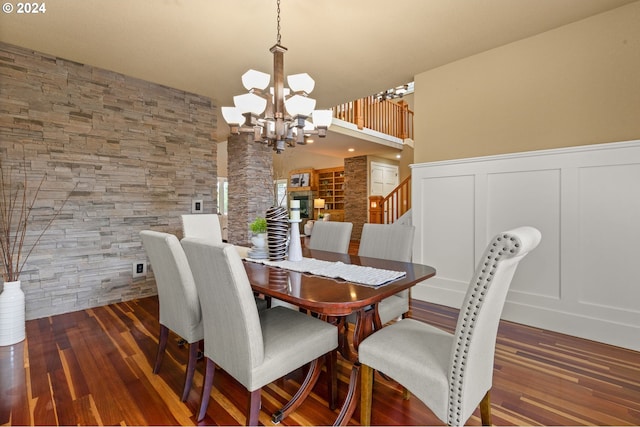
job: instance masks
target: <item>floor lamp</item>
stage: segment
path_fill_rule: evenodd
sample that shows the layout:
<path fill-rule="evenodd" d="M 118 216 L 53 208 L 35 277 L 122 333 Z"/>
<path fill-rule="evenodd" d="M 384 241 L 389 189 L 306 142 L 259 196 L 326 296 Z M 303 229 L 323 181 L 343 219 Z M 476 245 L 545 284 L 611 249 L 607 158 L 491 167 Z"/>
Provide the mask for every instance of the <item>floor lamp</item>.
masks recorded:
<path fill-rule="evenodd" d="M 319 220 L 320 209 L 324 209 L 325 207 L 325 200 L 320 198 L 316 199 L 314 199 L 314 205 L 313 203 L 314 209 L 318 209 L 317 210 L 316 220 Z"/>

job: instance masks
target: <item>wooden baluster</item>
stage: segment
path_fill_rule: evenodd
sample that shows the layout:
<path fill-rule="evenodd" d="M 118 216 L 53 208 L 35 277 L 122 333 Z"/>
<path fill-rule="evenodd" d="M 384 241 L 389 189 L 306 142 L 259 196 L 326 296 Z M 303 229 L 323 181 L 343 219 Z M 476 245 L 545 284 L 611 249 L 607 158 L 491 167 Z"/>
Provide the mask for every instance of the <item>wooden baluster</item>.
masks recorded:
<path fill-rule="evenodd" d="M 364 117 L 362 113 L 362 99 L 358 99 L 355 103 L 354 109 L 355 121 L 356 126 L 358 126 L 358 129 L 362 129 L 364 126 Z"/>
<path fill-rule="evenodd" d="M 413 137 L 413 112 L 408 109 L 408 104 L 403 101 L 397 103 L 386 100 L 379 101 L 373 96 L 360 99 L 333 107 L 333 111 L 336 118 L 355 124 L 360 129 L 366 128 L 374 130 L 396 137 L 403 139 Z"/>

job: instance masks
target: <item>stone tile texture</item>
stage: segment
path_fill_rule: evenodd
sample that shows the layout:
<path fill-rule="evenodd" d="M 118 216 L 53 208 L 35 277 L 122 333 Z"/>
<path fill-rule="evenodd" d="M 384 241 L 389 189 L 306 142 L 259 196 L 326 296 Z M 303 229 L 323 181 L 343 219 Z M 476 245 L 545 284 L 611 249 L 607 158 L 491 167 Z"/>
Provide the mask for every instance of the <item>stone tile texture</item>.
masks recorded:
<path fill-rule="evenodd" d="M 0 155 L 4 166 L 26 168 L 29 186 L 35 189 L 42 176 L 46 176 L 30 224 L 28 240 L 33 241 L 69 193 L 73 192 L 63 210 L 31 255 L 20 279 L 26 295 L 27 318 L 32 319 L 146 296 L 156 293 L 152 270 L 143 278 L 133 278 L 133 261 L 148 261 L 138 234 L 142 229 L 152 229 L 182 235 L 179 215 L 191 212 L 192 200 L 202 199 L 205 213 L 216 213 L 216 125 L 216 106 L 208 98 L 133 78 L 117 73 L 0 43 Z"/>

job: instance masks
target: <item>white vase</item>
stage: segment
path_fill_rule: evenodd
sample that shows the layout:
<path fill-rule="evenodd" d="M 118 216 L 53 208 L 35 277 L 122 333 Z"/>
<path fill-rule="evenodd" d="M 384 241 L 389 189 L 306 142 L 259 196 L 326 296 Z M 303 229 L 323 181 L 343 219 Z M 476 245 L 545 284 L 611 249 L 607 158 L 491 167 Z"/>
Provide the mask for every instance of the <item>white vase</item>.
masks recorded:
<path fill-rule="evenodd" d="M 3 290 L 0 294 L 0 346 L 9 346 L 20 342 L 25 339 L 25 297 L 21 287 L 21 281 L 14 281 L 3 283 Z"/>

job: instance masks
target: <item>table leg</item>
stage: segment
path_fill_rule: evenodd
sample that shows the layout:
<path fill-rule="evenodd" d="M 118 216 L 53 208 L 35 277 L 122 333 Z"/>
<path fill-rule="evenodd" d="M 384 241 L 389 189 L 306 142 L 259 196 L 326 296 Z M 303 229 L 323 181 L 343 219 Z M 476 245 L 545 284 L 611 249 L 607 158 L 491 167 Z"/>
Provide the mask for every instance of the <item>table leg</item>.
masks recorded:
<path fill-rule="evenodd" d="M 371 310 L 361 310 L 357 312 L 357 316 L 353 339 L 353 344 L 354 352 L 349 347 L 349 354 L 350 360 L 354 363 L 350 377 L 349 388 L 342 408 L 333 426 L 347 425 L 353 414 L 358 403 L 360 390 L 360 370 L 361 366 L 357 359 L 357 352 L 360 342 L 376 330 L 381 328 L 381 324 L 376 304 Z"/>
<path fill-rule="evenodd" d="M 286 405 L 272 415 L 272 420 L 274 423 L 278 423 L 283 419 L 296 410 L 310 393 L 319 378 L 321 370 L 321 364 L 319 363 L 319 359 L 315 359 L 311 364 L 306 377 L 298 391 Z"/>
<path fill-rule="evenodd" d="M 348 424 L 356 408 L 359 398 L 360 368 L 360 363 L 356 362 L 353 366 L 350 378 L 349 386 L 345 402 L 336 420 L 333 425 L 336 426 L 343 426 Z"/>

